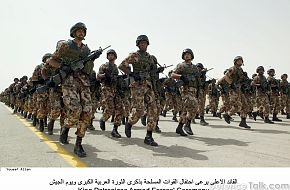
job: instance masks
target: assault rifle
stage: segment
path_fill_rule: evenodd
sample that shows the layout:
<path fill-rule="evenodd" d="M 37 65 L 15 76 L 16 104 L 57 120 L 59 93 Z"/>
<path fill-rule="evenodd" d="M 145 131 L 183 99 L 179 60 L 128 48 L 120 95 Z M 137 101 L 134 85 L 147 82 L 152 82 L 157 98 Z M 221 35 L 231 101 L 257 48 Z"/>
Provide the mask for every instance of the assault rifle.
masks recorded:
<path fill-rule="evenodd" d="M 97 50 L 91 52 L 88 56 L 83 59 L 73 62 L 68 65 L 65 65 L 63 64 L 60 69 L 58 74 L 53 76 L 52 78 L 52 82 L 56 85 L 60 84 L 67 76 L 69 74 L 73 72 L 75 72 L 79 71 L 84 68 L 85 64 L 89 61 L 93 61 L 99 57 L 106 48 L 112 47 L 110 45 L 103 49 L 101 47 Z"/>

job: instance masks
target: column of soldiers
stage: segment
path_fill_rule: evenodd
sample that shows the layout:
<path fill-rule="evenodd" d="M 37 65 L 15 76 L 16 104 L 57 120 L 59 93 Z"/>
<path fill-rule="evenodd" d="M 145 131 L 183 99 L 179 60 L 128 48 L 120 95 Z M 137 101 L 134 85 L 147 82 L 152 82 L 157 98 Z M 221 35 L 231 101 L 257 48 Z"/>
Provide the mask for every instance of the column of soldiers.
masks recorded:
<path fill-rule="evenodd" d="M 279 122 L 278 113 L 287 114 L 286 119 L 290 118 L 290 98 L 288 78 L 287 74 L 281 75 L 281 80 L 275 79 L 275 69 L 267 70 L 268 78 L 264 76 L 264 68 L 260 65 L 251 79 L 243 69 L 244 59 L 240 56 L 235 57 L 231 68 L 225 70 L 224 75 L 220 80 L 206 80 L 208 71 L 202 63 L 193 64 L 194 54 L 192 50 L 188 48 L 183 50 L 181 54 L 182 62 L 178 64 L 174 70 L 169 71 L 168 76 L 160 79 L 159 74 L 163 72 L 166 67 L 159 64 L 156 57 L 148 52 L 149 40 L 146 35 L 137 36 L 136 43 L 138 50 L 132 53 L 117 65 L 117 52 L 111 48 L 106 54 L 108 61 L 100 66 L 97 73 L 93 70 L 95 61 L 102 53 L 102 49 L 91 51 L 83 41 L 87 33 L 87 29 L 84 23 L 77 23 L 70 28 L 71 40 L 61 40 L 57 42 L 56 50 L 52 54 L 48 53 L 42 57 L 42 63 L 36 66 L 31 77 L 24 76 L 19 79 L 15 78 L 13 83 L 1 93 L 0 97 L 2 102 L 14 109 L 14 113 L 20 113 L 24 118 L 31 119 L 33 126 L 37 126 L 40 132 L 44 132 L 46 126 L 48 135 L 53 135 L 54 123 L 59 117 L 61 127 L 59 140 L 61 144 L 67 144 L 70 128 L 76 128 L 76 140 L 73 152 L 81 158 L 87 155 L 82 145 L 87 129 L 95 130 L 93 121 L 97 110 L 100 106 L 103 111 L 102 116 L 99 120 L 99 126 L 102 131 L 106 130 L 106 123 L 111 116 L 113 120 L 113 126 L 111 134 L 113 138 L 121 138 L 120 128 L 123 123 L 126 137 L 130 138 L 135 125 L 141 118 L 141 122 L 146 128 L 144 143 L 151 146 L 159 146 L 153 137 L 153 132 L 162 133 L 158 123 L 160 115 L 165 117 L 172 110 L 172 121 L 177 122 L 176 133 L 181 136 L 193 135 L 192 125 L 196 118 L 200 118 L 200 125 L 205 126 L 210 124 L 205 121 L 204 115 L 210 111 L 213 117 L 219 117 L 229 123 L 233 120 L 232 116 L 238 114 L 241 118 L 239 126 L 247 129 L 251 128 L 247 123 L 247 117 L 257 120 L 257 116 L 263 118 L 264 122 L 271 124 L 275 121 Z M 205 106 L 206 102 L 206 95 L 208 95 L 209 105 Z M 219 106 L 220 96 L 223 104 Z M 272 120 L 268 117 L 273 114 Z"/>

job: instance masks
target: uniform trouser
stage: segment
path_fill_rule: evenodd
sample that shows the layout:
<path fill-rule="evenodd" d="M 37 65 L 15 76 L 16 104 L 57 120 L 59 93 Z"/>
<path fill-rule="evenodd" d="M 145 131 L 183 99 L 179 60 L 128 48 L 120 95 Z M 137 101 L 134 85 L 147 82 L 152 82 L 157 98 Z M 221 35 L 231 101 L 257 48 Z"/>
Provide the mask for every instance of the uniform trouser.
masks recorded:
<path fill-rule="evenodd" d="M 217 112 L 219 100 L 219 98 L 214 96 L 208 96 L 209 102 L 208 109 L 209 109 L 213 112 Z"/>
<path fill-rule="evenodd" d="M 29 96 L 25 97 L 24 102 L 24 112 L 28 112 L 29 110 L 29 97 L 27 97 Z"/>
<path fill-rule="evenodd" d="M 37 117 L 39 119 L 44 119 L 48 114 L 49 109 L 48 104 L 48 92 L 44 92 L 42 93 L 38 93 L 37 96 L 37 106 L 38 104 Z"/>
<path fill-rule="evenodd" d="M 12 105 L 15 105 L 15 101 L 16 101 L 15 95 L 14 95 L 11 93 L 9 97 L 9 99 L 8 103 Z"/>
<path fill-rule="evenodd" d="M 117 88 L 104 86 L 102 89 L 102 94 L 104 98 L 103 99 L 104 103 L 103 121 L 107 121 L 113 114 L 114 116 L 114 125 L 116 126 L 120 126 L 121 124 L 122 119 L 123 115 L 123 106 L 121 98 L 118 94 L 116 90 L 116 89 Z"/>
<path fill-rule="evenodd" d="M 139 121 L 140 117 L 144 115 L 145 106 L 146 104 L 147 118 L 147 131 L 151 131 L 155 128 L 156 124 L 156 119 L 157 111 L 156 100 L 154 92 L 151 87 L 150 87 L 146 81 L 140 83 L 136 82 L 135 82 L 130 85 L 131 93 L 131 101 L 132 113 L 130 117 L 129 118 L 129 124 L 133 125 Z"/>
<path fill-rule="evenodd" d="M 278 113 L 280 110 L 280 102 L 279 95 L 272 93 L 270 95 L 270 109 L 273 114 L 278 114 Z"/>
<path fill-rule="evenodd" d="M 247 114 L 247 101 L 244 95 L 244 94 L 240 93 L 242 92 L 238 90 L 234 91 L 235 90 L 229 92 L 231 93 L 229 95 L 230 99 L 230 105 L 231 107 L 229 113 L 230 111 L 230 115 L 234 115 L 235 113 L 240 112 L 241 119 L 242 118 L 246 118 Z"/>
<path fill-rule="evenodd" d="M 287 98 L 288 98 L 286 94 L 282 94 L 281 97 L 281 108 L 280 106 L 281 110 L 285 108 L 286 106 L 287 108 Z"/>
<path fill-rule="evenodd" d="M 266 117 L 268 117 L 270 112 L 270 107 L 269 98 L 267 94 L 262 92 L 257 92 L 256 99 L 257 107 L 259 112 L 263 112 L 263 115 Z"/>
<path fill-rule="evenodd" d="M 28 100 L 28 111 L 29 113 L 33 113 L 34 106 L 33 103 L 33 95 L 29 95 Z"/>
<path fill-rule="evenodd" d="M 131 107 L 129 99 L 129 97 L 124 96 L 126 97 L 122 98 L 123 110 L 123 117 L 129 117 L 129 115 L 131 111 Z"/>
<path fill-rule="evenodd" d="M 89 126 L 90 125 L 92 116 L 92 105 L 91 94 L 89 86 L 85 86 L 78 78 L 72 76 L 68 76 L 64 81 L 62 86 L 63 98 L 63 102 L 65 106 L 65 113 L 66 111 L 64 123 L 65 127 L 69 128 L 73 127 L 77 127 L 77 130 L 76 135 L 80 137 L 84 137 L 88 125 Z"/>
<path fill-rule="evenodd" d="M 53 88 L 49 89 L 49 96 L 50 110 L 49 118 L 53 120 L 55 120 L 61 115 L 62 109 L 62 96 L 61 87 L 56 87 L 58 88 Z"/>
<path fill-rule="evenodd" d="M 202 89 L 199 90 L 198 99 L 198 106 L 199 104 L 198 112 L 200 116 L 204 116 L 204 112 L 206 99 L 206 92 Z"/>
<path fill-rule="evenodd" d="M 33 110 L 32 114 L 36 116 L 37 116 L 38 107 L 37 100 L 37 93 L 35 93 L 37 92 L 33 93 L 32 99 L 32 103 L 31 107 L 32 105 Z"/>
<path fill-rule="evenodd" d="M 286 103 L 286 113 L 289 113 L 290 115 L 290 95 L 288 95 Z"/>
<path fill-rule="evenodd" d="M 225 93 L 227 94 L 222 94 L 221 96 L 223 104 L 220 108 L 220 113 L 224 113 L 222 112 L 228 113 L 228 112 L 230 109 L 229 94 L 230 93 Z"/>
<path fill-rule="evenodd" d="M 182 107 L 182 111 L 181 109 L 182 114 L 180 115 L 179 122 L 181 123 L 185 123 L 189 120 L 191 120 L 195 117 L 198 110 L 198 102 L 196 98 L 196 94 L 197 92 L 196 88 L 190 87 L 182 87 L 181 89 Z"/>
<path fill-rule="evenodd" d="M 173 114 L 176 115 L 180 110 L 181 112 L 181 104 L 180 106 L 182 99 L 181 101 L 181 96 L 174 93 L 172 93 L 166 92 L 165 95 L 166 98 L 164 108 L 165 111 L 169 111 L 169 110 L 173 109 Z"/>

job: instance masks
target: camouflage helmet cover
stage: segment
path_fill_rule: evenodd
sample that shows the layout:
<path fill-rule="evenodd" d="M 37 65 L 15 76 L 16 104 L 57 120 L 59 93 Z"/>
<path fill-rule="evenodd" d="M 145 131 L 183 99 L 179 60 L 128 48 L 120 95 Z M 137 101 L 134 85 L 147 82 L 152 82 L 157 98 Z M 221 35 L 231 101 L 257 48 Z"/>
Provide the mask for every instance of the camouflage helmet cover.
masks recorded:
<path fill-rule="evenodd" d="M 74 33 L 79 29 L 83 29 L 85 33 L 85 37 L 86 35 L 86 33 L 87 29 L 84 23 L 80 22 L 77 23 L 71 27 L 70 31 L 70 35 L 73 39 L 74 37 Z"/>

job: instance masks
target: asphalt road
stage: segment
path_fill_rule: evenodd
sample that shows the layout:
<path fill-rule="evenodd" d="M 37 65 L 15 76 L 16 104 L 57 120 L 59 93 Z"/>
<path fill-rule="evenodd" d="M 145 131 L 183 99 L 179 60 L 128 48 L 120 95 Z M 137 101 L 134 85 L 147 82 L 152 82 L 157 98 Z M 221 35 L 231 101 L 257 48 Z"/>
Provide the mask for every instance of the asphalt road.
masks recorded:
<path fill-rule="evenodd" d="M 59 122 L 57 121 L 53 136 L 42 133 L 32 126 L 31 121 L 24 119 L 18 114 L 12 114 L 12 110 L 1 103 L 0 106 L 0 145 L 1 149 L 0 160 L 0 167 L 109 167 L 290 167 L 290 120 L 286 120 L 284 115 L 279 117 L 284 121 L 273 125 L 265 124 L 260 118 L 256 122 L 248 119 L 248 123 L 253 128 L 249 130 L 238 127 L 240 119 L 236 116 L 234 116 L 235 121 L 230 124 L 225 123 L 223 120 L 206 115 L 206 120 L 211 124 L 208 126 L 202 126 L 198 124 L 192 124 L 194 135 L 186 137 L 179 136 L 174 132 L 178 123 L 171 121 L 170 113 L 166 118 L 161 116 L 160 121 L 161 134 L 153 134 L 155 140 L 160 145 L 157 147 L 152 147 L 144 144 L 143 142 L 146 132 L 146 128 L 139 122 L 132 128 L 132 138 L 126 138 L 123 125 L 118 129 L 123 138 L 119 139 L 112 138 L 110 134 L 113 126 L 110 122 L 106 123 L 106 132 L 100 130 L 98 120 L 101 116 L 100 112 L 95 114 L 96 118 L 94 122 L 95 131 L 88 131 L 83 141 L 83 146 L 88 155 L 86 158 L 79 159 L 73 154 L 73 150 L 75 139 L 74 133 L 76 129 L 70 129 L 69 145 L 61 145 L 58 143 L 59 133 Z"/>

